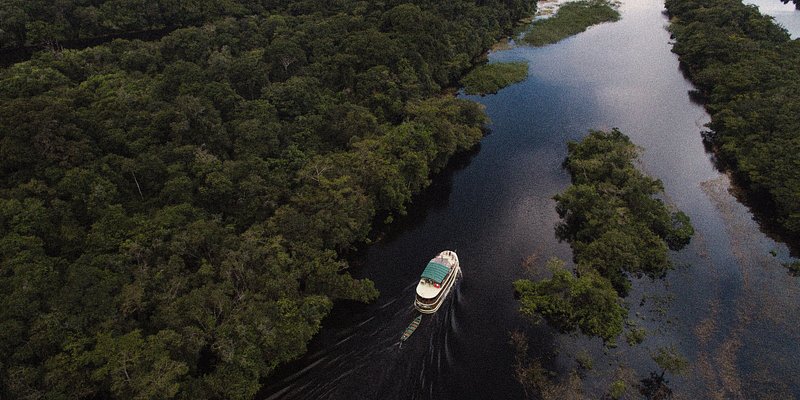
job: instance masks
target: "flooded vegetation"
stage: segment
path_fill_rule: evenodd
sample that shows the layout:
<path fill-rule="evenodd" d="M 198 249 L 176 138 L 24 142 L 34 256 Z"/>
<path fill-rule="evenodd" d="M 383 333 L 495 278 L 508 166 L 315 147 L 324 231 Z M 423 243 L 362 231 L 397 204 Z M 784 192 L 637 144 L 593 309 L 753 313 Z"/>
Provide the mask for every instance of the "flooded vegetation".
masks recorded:
<path fill-rule="evenodd" d="M 521 62 L 513 62 L 509 63 L 495 63 L 478 66 L 471 71 L 461 80 L 465 93 L 483 95 L 493 93 L 512 84 L 524 80 L 527 75 L 528 67 L 527 63 Z"/>
<path fill-rule="evenodd" d="M 521 313 L 542 318 L 562 333 L 580 332 L 585 335 L 599 337 L 606 343 L 613 343 L 622 332 L 624 319 L 628 313 L 622 303 L 631 291 L 631 277 L 663 278 L 673 266 L 667 255 L 668 250 L 678 251 L 688 244 L 694 231 L 687 215 L 680 211 L 671 211 L 657 196 L 663 193 L 662 183 L 641 173 L 634 165 L 638 158 L 638 151 L 629 138 L 615 128 L 609 132 L 593 131 L 580 142 L 570 142 L 568 155 L 563 165 L 570 172 L 572 184 L 563 192 L 555 196 L 556 209 L 562 221 L 554 228 L 557 238 L 570 244 L 573 251 L 574 268 L 568 269 L 557 259 L 547 263 L 553 277 L 534 281 L 522 279 L 513 284 L 520 297 Z M 643 339 L 642 332 L 633 325 L 629 331 L 628 344 L 639 344 Z"/>
<path fill-rule="evenodd" d="M 584 31 L 589 27 L 600 23 L 616 21 L 621 16 L 614 5 L 608 1 L 602 0 L 581 0 L 562 3 L 552 17 L 535 21 L 529 31 L 524 35 L 523 42 L 535 46 L 543 46 L 554 43 Z"/>

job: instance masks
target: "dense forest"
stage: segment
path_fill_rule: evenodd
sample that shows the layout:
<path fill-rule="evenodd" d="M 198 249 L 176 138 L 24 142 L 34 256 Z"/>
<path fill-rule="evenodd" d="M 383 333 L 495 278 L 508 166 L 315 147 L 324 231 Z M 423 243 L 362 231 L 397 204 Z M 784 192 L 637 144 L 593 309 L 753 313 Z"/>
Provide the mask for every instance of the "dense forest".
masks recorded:
<path fill-rule="evenodd" d="M 206 22 L 226 17 L 238 18 L 279 13 L 292 16 L 307 15 L 320 11 L 332 12 L 374 7 L 371 2 L 361 1 L 339 0 L 321 2 L 308 0 L 292 1 L 266 0 L 235 0 L 213 1 L 165 0 L 146 1 L 140 0 L 92 0 L 88 1 L 7 0 L 0 3 L 0 49 L 76 40 L 172 27 L 198 26 Z M 519 9 L 529 8 L 531 1 L 515 0 L 496 1 L 488 0 L 468 2 L 481 6 L 491 7 L 495 4 L 505 8 L 507 16 L 517 15 Z M 446 6 L 456 12 L 463 2 L 458 1 Z M 401 1 L 387 1 L 385 5 L 399 4 Z M 504 11 L 494 8 L 490 14 Z M 409 1 L 423 5 L 427 2 Z M 456 19 L 462 16 L 450 14 Z"/>
<path fill-rule="evenodd" d="M 800 136 L 800 41 L 790 39 L 786 31 L 774 23 L 770 17 L 761 15 L 756 7 L 745 5 L 736 0 L 666 0 L 667 9 L 672 18 L 671 31 L 676 41 L 673 48 L 706 102 L 706 107 L 711 115 L 710 131 L 705 134 L 723 165 L 731 169 L 749 190 L 766 198 L 778 224 L 787 232 L 795 237 L 800 236 L 800 157 Z"/>
<path fill-rule="evenodd" d="M 390 221 L 454 154 L 479 142 L 486 117 L 479 105 L 442 94 L 518 19 L 533 12 L 536 4 L 522 0 L 386 1 L 337 1 L 191 3 L 111 1 L 5 1 L 0 11 L 4 46 L 175 24 L 205 24 L 177 30 L 154 42 L 120 40 L 79 51 L 51 49 L 0 72 L 0 398 L 59 399 L 104 398 L 250 398 L 276 366 L 301 354 L 336 299 L 368 301 L 378 294 L 370 281 L 351 279 L 345 257 L 354 244 L 365 242 L 376 215 Z"/>
<path fill-rule="evenodd" d="M 680 249 L 688 244 L 694 232 L 688 216 L 680 211 L 672 211 L 657 196 L 664 192 L 662 183 L 641 173 L 635 166 L 639 151 L 629 138 L 615 128 L 609 132 L 593 131 L 581 141 L 568 143 L 568 156 L 563 165 L 571 175 L 572 185 L 556 197 L 556 209 L 562 220 L 556 227 L 556 237 L 570 244 L 574 255 L 574 271 L 567 270 L 559 259 L 549 262 L 553 277 L 535 282 L 524 279 L 516 281 L 514 287 L 519 294 L 522 313 L 535 318 L 541 317 L 561 332 L 579 332 L 602 338 L 604 342 L 613 342 L 622 331 L 627 312 L 621 300 L 629 294 L 631 277 L 661 278 L 673 267 L 666 251 Z"/>

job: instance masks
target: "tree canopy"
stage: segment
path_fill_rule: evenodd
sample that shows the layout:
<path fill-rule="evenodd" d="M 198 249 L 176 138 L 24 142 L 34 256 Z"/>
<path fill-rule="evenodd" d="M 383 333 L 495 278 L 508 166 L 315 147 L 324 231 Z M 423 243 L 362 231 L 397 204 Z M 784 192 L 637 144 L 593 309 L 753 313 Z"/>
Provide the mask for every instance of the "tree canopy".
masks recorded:
<path fill-rule="evenodd" d="M 179 29 L 154 42 L 119 40 L 82 50 L 43 51 L 0 72 L 0 398 L 250 398 L 275 367 L 302 354 L 336 299 L 367 301 L 378 295 L 372 282 L 351 278 L 345 257 L 354 244 L 365 241 L 376 213 L 402 213 L 407 203 L 454 154 L 478 143 L 487 118 L 478 104 L 441 95 L 441 88 L 454 84 L 480 54 L 518 18 L 533 11 L 531 2 L 457 0 L 448 2 L 276 1 L 205 3 L 108 1 L 4 2 L 0 14 L 21 16 L 2 20 L 5 43 L 30 42 L 33 32 L 51 38 L 145 28 L 171 22 L 203 25 Z"/>
<path fill-rule="evenodd" d="M 667 249 L 678 250 L 688 244 L 694 232 L 687 215 L 680 211 L 673 211 L 656 196 L 663 192 L 662 182 L 643 175 L 635 166 L 639 151 L 629 138 L 615 128 L 609 132 L 592 131 L 582 141 L 568 143 L 568 155 L 563 165 L 572 177 L 572 185 L 564 192 L 555 196 L 557 211 L 562 220 L 556 227 L 556 237 L 569 243 L 573 251 L 575 267 L 573 272 L 565 269 L 562 261 L 551 261 L 549 265 L 553 277 L 536 282 L 523 279 L 515 282 L 515 289 L 521 296 L 520 302 L 522 314 L 542 317 L 553 326 L 563 332 L 578 331 L 610 342 L 622 332 L 626 311 L 620 300 L 629 294 L 631 277 L 662 278 L 673 266 L 667 255 Z"/>
<path fill-rule="evenodd" d="M 747 189 L 765 199 L 766 207 L 781 228 L 796 238 L 800 233 L 800 167 L 798 134 L 800 125 L 800 41 L 790 39 L 786 31 L 772 21 L 771 17 L 761 15 L 756 7 L 732 0 L 668 0 L 665 5 L 672 18 L 670 29 L 675 40 L 673 50 L 679 57 L 689 76 L 704 98 L 711 120 L 706 137 L 723 165 L 733 171 Z"/>

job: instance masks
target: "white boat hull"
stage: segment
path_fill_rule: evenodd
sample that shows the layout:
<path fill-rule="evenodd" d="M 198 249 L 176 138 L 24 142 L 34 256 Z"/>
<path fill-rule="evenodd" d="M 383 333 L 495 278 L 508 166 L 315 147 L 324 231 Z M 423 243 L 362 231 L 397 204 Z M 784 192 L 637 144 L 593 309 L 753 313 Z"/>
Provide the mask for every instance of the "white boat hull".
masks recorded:
<path fill-rule="evenodd" d="M 442 251 L 436 258 L 443 258 L 451 262 L 450 271 L 442 282 L 440 287 L 436 288 L 432 287 L 431 284 L 421 280 L 417 287 L 416 294 L 416 298 L 414 303 L 415 307 L 420 313 L 427 314 L 434 314 L 441 306 L 453 287 L 457 278 L 461 273 L 460 265 L 456 253 L 451 251 Z"/>

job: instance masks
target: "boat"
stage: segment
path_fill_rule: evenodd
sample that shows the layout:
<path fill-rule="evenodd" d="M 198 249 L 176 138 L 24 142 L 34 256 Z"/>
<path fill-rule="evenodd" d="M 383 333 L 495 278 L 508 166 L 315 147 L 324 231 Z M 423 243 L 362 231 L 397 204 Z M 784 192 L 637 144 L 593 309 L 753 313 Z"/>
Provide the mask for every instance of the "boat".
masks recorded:
<path fill-rule="evenodd" d="M 415 309 L 424 314 L 430 314 L 434 313 L 438 310 L 452 288 L 457 277 L 461 272 L 458 257 L 454 251 L 446 250 L 439 253 L 435 258 L 431 259 L 423 271 L 416 289 Z"/>
<path fill-rule="evenodd" d="M 414 332 L 417 328 L 421 322 L 422 318 L 422 315 L 420 314 L 413 320 L 405 330 L 402 335 L 401 338 L 401 342 L 403 342 L 407 340 Z"/>

